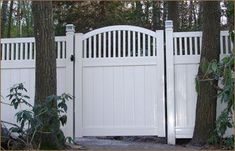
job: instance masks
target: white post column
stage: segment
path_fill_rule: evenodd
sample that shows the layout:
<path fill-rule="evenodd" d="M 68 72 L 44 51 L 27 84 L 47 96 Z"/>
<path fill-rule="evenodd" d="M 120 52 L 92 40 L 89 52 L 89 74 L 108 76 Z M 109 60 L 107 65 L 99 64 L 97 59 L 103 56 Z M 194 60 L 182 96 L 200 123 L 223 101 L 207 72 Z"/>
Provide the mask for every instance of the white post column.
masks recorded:
<path fill-rule="evenodd" d="M 73 24 L 69 24 L 67 25 L 66 26 L 66 61 L 65 78 L 65 93 L 72 95 L 73 95 L 73 72 L 74 74 L 73 67 L 73 61 L 71 61 L 71 56 L 74 55 L 74 37 L 75 27 Z M 74 132 L 73 131 L 73 100 L 71 100 L 67 102 L 68 109 L 67 112 L 67 122 L 65 126 L 63 127 L 63 131 L 65 135 L 66 136 L 73 137 Z"/>
<path fill-rule="evenodd" d="M 75 125 L 76 126 L 75 133 L 76 137 L 82 137 L 83 135 L 83 126 L 82 128 L 83 122 L 82 107 L 83 99 L 82 101 L 83 96 L 82 87 L 83 87 L 82 78 L 83 72 L 82 74 L 83 68 L 82 62 L 83 42 L 82 38 L 83 34 L 81 33 L 76 33 L 75 36 L 75 62 L 76 66 L 75 73 L 76 80 L 75 81 L 75 91 L 76 89 L 75 96 L 75 116 L 76 114 Z"/>
<path fill-rule="evenodd" d="M 166 137 L 166 130 L 165 126 L 166 122 L 165 117 L 165 84 L 164 65 L 164 31 L 162 30 L 157 30 L 156 33 L 156 43 L 157 57 L 156 55 L 157 63 L 157 79 L 158 77 L 157 81 L 159 88 L 157 92 L 156 92 L 159 97 L 160 95 L 161 100 L 157 100 L 158 103 L 157 108 L 157 112 L 156 110 L 157 116 L 156 114 L 157 118 L 158 119 L 162 122 L 158 122 L 157 127 L 159 128 L 159 132 L 158 133 L 159 137 Z M 162 124 L 159 124 L 160 123 Z"/>
<path fill-rule="evenodd" d="M 167 20 L 166 22 L 165 20 L 165 32 L 166 50 L 166 74 L 167 92 L 167 133 L 167 140 L 168 144 L 175 144 L 175 109 L 174 90 L 174 65 L 173 46 L 173 23 L 171 20 Z"/>

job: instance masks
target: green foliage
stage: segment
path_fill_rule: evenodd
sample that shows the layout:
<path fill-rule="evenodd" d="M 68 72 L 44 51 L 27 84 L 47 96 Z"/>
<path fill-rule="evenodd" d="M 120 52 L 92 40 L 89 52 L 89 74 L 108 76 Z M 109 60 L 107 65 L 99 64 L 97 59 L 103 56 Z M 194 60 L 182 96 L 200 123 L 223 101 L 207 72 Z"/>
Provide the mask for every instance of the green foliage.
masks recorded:
<path fill-rule="evenodd" d="M 30 97 L 23 93 L 27 92 L 22 83 L 12 87 L 10 90 L 10 94 L 7 96 L 16 110 L 19 106 L 21 104 L 28 106 L 29 109 L 25 109 L 20 111 L 15 114 L 17 121 L 21 126 L 14 126 L 9 129 L 11 133 L 16 133 L 20 136 L 17 137 L 17 143 L 21 142 L 19 143 L 23 150 L 27 148 L 30 149 L 37 149 L 41 148 L 46 149 L 50 149 L 51 146 L 44 147 L 40 146 L 41 142 L 45 140 L 47 135 L 53 133 L 59 141 L 60 144 L 55 144 L 58 145 L 63 146 L 66 140 L 66 139 L 63 133 L 60 129 L 60 125 L 65 125 L 67 121 L 67 115 L 66 117 L 67 107 L 66 102 L 72 98 L 71 96 L 66 94 L 62 94 L 61 96 L 57 96 L 53 95 L 52 96 L 48 96 L 43 104 L 35 106 L 33 106 L 26 100 Z M 57 108 L 53 107 L 55 100 L 57 103 Z M 11 145 L 12 149 L 16 149 L 15 146 Z M 16 146 L 19 147 L 19 145 Z"/>
<path fill-rule="evenodd" d="M 208 141 L 211 144 L 219 144 L 221 148 L 226 148 L 230 149 L 233 148 L 233 136 L 232 136 L 228 138 L 224 138 L 225 133 L 228 128 L 232 128 L 235 126 L 234 125 L 232 117 L 234 109 L 234 67 L 235 55 L 231 54 L 230 56 L 225 57 L 219 62 L 218 62 L 214 60 L 208 63 L 204 63 L 201 67 L 203 73 L 205 73 L 202 80 L 201 81 L 205 80 L 208 81 L 218 80 L 220 81 L 222 86 L 218 86 L 214 85 L 214 86 L 218 91 L 218 99 L 222 102 L 220 103 L 225 103 L 226 105 L 225 109 L 221 112 L 220 116 L 217 118 L 216 123 L 216 127 L 212 135 Z M 197 78 L 196 83 L 196 88 L 198 92 L 199 85 L 199 81 Z"/>

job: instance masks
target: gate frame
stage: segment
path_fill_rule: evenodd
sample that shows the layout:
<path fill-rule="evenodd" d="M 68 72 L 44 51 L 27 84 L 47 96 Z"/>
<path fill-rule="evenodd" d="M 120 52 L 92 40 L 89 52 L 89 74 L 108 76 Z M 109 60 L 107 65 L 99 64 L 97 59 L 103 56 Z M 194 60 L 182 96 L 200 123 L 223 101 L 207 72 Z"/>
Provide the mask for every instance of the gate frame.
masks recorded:
<path fill-rule="evenodd" d="M 83 114 L 82 102 L 83 98 L 82 93 L 83 95 L 82 84 L 83 86 L 82 74 L 83 76 L 82 69 L 83 68 L 82 61 L 82 56 L 83 46 L 82 42 L 84 34 L 80 33 L 75 33 L 75 26 L 72 24 L 67 24 L 66 27 L 66 48 L 67 52 L 66 65 L 66 77 L 70 79 L 74 76 L 76 77 L 75 81 L 69 80 L 69 82 L 66 81 L 66 92 L 72 94 L 73 91 L 71 87 L 74 83 L 76 88 L 78 88 L 77 93 L 73 94 L 75 99 L 74 99 L 72 107 L 70 103 L 70 105 L 73 109 L 73 137 L 77 136 L 78 138 L 83 136 L 82 128 Z M 168 126 L 165 130 L 168 145 L 169 144 L 175 144 L 175 114 L 174 91 L 174 77 L 173 54 L 171 50 L 173 49 L 173 22 L 170 20 L 165 21 L 165 22 L 165 36 L 163 35 L 164 31 L 162 30 L 157 30 L 155 33 L 157 34 L 156 39 L 156 45 L 158 52 L 158 54 L 161 53 L 162 57 L 155 57 L 160 58 L 163 66 L 161 67 L 162 76 L 163 96 L 164 105 L 168 113 L 164 116 L 167 117 L 163 124 Z M 75 56 L 75 73 L 73 76 L 71 71 L 73 64 L 72 66 L 70 58 L 71 54 Z M 164 37 L 165 39 L 165 50 L 164 47 Z M 166 78 L 164 74 L 165 69 L 166 71 Z M 165 86 L 166 88 L 166 97 L 165 94 Z M 76 94 L 80 94 L 80 96 L 76 96 Z M 164 62 L 166 59 L 166 65 Z M 80 118 L 82 120 L 76 120 Z M 75 118 L 76 114 L 78 116 Z"/>

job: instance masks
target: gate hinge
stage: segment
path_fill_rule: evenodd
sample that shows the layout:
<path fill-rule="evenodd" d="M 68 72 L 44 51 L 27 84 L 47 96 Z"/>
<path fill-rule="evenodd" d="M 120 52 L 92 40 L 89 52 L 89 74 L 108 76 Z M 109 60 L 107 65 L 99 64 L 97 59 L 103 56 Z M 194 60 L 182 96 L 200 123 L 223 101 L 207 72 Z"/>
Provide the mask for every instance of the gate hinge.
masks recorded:
<path fill-rule="evenodd" d="M 70 59 L 72 62 L 75 61 L 75 57 L 76 56 L 72 55 L 71 54 Z"/>

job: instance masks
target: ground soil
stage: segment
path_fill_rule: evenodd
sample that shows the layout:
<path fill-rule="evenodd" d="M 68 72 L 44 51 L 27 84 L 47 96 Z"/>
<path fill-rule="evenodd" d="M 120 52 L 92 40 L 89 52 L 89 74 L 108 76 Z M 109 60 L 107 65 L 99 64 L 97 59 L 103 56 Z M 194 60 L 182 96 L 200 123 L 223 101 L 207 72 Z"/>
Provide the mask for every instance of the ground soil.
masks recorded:
<path fill-rule="evenodd" d="M 78 138 L 76 141 L 79 145 L 85 148 L 90 151 L 97 150 L 103 150 L 108 151 L 106 150 L 117 151 L 126 151 L 130 150 L 141 151 L 145 150 L 143 151 L 170 150 L 200 150 L 201 148 L 188 145 L 189 141 L 190 140 L 177 140 L 176 145 L 170 145 L 166 144 L 166 140 L 164 138 L 152 137 L 84 137 L 82 138 Z"/>

